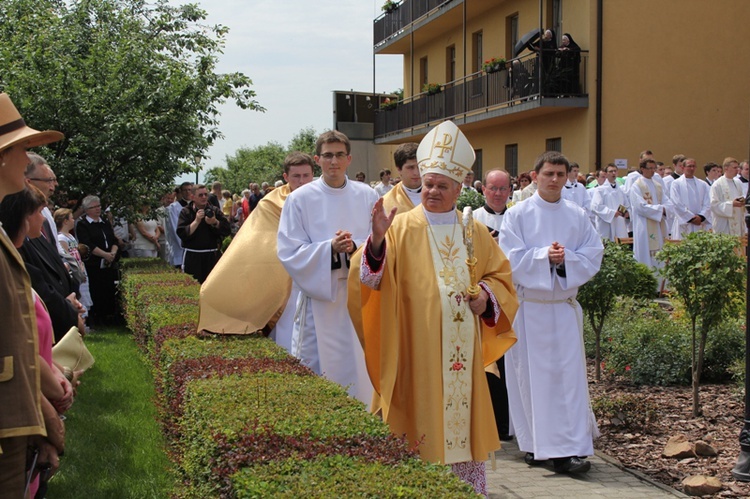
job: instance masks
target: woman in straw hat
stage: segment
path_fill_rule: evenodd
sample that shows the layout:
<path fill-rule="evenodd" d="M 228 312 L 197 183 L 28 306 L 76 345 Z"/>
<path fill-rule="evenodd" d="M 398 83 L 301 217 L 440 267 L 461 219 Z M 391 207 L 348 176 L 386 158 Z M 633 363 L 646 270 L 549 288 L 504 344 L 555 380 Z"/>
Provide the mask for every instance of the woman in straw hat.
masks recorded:
<path fill-rule="evenodd" d="M 36 463 L 38 467 L 54 472 L 59 464 L 57 453 L 62 450 L 62 443 L 57 441 L 57 447 L 39 436 L 46 435 L 45 422 L 61 424 L 54 408 L 41 396 L 39 370 L 38 342 L 30 280 L 20 256 L 4 231 L 0 227 L 0 317 L 4 317 L 4 326 L 0 334 L 0 407 L 4 408 L 0 413 L 0 490 L 9 497 L 24 497 L 27 482 L 26 465 L 28 447 L 37 449 Z M 64 135 L 55 131 L 37 131 L 27 126 L 7 94 L 0 92 L 0 200 L 6 196 L 23 190 L 25 186 L 24 171 L 29 161 L 26 152 L 28 148 L 48 144 L 62 139 Z"/>

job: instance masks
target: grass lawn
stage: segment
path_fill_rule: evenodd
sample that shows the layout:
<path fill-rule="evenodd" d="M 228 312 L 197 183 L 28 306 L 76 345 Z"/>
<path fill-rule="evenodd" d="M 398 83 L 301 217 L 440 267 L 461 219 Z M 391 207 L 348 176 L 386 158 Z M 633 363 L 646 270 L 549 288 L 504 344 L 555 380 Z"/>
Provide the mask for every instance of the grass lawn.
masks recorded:
<path fill-rule="evenodd" d="M 153 380 L 135 345 L 129 332 L 124 328 L 108 328 L 97 330 L 86 337 L 86 344 L 97 362 L 83 377 L 75 403 L 66 416 L 66 451 L 59 470 L 50 483 L 47 496 L 60 499 L 88 497 L 95 498 L 166 498 L 173 489 L 175 477 L 172 466 L 164 451 L 164 441 L 156 421 Z"/>

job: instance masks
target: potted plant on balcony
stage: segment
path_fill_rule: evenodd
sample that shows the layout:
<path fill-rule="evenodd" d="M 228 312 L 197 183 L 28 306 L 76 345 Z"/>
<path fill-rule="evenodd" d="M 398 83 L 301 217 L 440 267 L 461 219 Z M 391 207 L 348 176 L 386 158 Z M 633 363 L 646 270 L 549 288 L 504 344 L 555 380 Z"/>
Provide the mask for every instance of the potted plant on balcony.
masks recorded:
<path fill-rule="evenodd" d="M 399 5 L 399 3 L 395 1 L 391 0 L 386 0 L 382 7 L 382 11 L 386 12 L 387 13 L 391 13 L 397 9 Z"/>
<path fill-rule="evenodd" d="M 428 93 L 426 94 L 430 95 L 434 95 L 440 93 L 442 90 L 442 86 L 441 84 L 433 83 L 428 83 L 423 85 L 422 92 Z"/>
<path fill-rule="evenodd" d="M 383 110 L 389 110 L 394 109 L 396 108 L 398 104 L 398 99 L 393 99 L 387 98 L 383 100 L 383 101 L 380 105 L 380 109 Z"/>
<path fill-rule="evenodd" d="M 493 73 L 500 70 L 505 68 L 506 64 L 506 60 L 503 58 L 493 58 L 485 61 L 482 66 L 482 70 L 487 73 Z"/>

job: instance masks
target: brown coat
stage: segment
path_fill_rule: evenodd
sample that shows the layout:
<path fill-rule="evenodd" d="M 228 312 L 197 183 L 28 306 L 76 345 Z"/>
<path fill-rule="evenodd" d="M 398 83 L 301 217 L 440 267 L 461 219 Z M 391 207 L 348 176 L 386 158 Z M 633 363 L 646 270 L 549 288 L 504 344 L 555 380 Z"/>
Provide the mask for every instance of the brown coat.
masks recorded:
<path fill-rule="evenodd" d="M 5 233 L 0 230 L 0 315 L 3 319 L 3 324 L 0 330 L 0 408 L 0 438 L 34 435 L 46 435 L 41 409 L 40 370 L 37 327 L 30 280 L 20 256 Z"/>

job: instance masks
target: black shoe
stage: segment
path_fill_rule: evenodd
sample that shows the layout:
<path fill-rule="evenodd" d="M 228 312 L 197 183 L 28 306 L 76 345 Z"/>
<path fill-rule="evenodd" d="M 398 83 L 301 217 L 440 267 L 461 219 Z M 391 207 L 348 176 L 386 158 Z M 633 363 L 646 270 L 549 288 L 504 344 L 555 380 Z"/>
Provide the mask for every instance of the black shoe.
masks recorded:
<path fill-rule="evenodd" d="M 501 441 L 509 441 L 513 440 L 513 436 L 509 434 L 501 434 L 500 433 L 499 438 Z"/>
<path fill-rule="evenodd" d="M 542 465 L 545 461 L 537 460 L 534 458 L 534 454 L 528 451 L 525 455 L 524 460 L 527 465 L 532 466 L 538 466 Z"/>
<path fill-rule="evenodd" d="M 589 461 L 573 456 L 575 457 L 562 458 L 554 460 L 554 471 L 558 473 L 564 473 L 575 474 L 584 473 L 590 470 L 591 464 Z"/>

